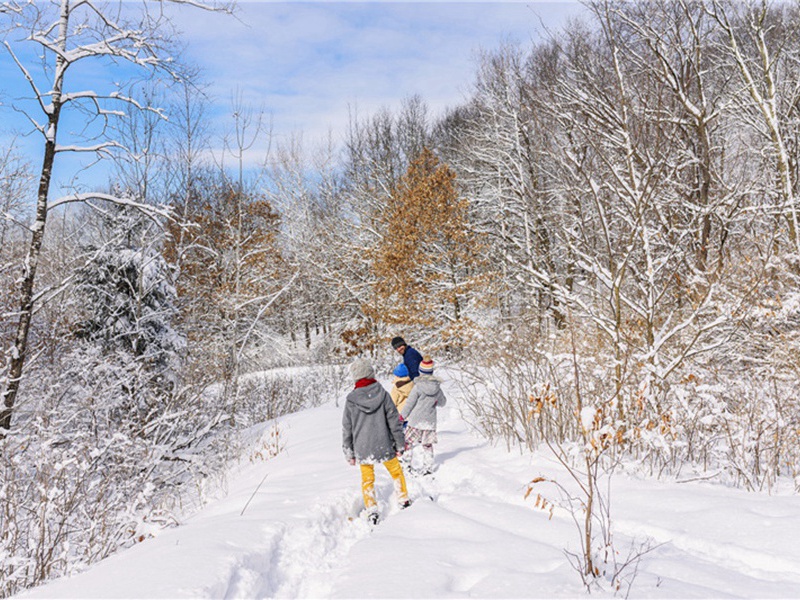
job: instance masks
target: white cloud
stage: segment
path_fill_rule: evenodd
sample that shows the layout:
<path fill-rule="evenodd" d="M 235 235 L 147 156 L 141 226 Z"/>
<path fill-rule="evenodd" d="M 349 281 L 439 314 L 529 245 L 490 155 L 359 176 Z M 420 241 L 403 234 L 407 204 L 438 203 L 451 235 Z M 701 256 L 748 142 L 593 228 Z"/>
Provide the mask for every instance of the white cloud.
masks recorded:
<path fill-rule="evenodd" d="M 275 134 L 284 135 L 301 132 L 308 143 L 323 139 L 330 131 L 338 141 L 346 132 L 351 109 L 364 117 L 383 107 L 397 108 L 403 99 L 418 93 L 428 104 L 434 114 L 465 99 L 475 74 L 474 52 L 480 47 L 493 48 L 509 38 L 522 42 L 536 38 L 541 28 L 540 20 L 554 29 L 582 8 L 574 2 L 241 2 L 237 17 L 170 5 L 186 46 L 182 59 L 202 67 L 214 102 L 209 112 L 211 128 L 221 135 L 230 125 L 231 97 L 235 91 L 254 109 L 263 108 L 272 115 Z M 38 105 L 19 99 L 32 95 L 7 53 L 0 52 L 0 131 L 30 132 L 31 126 L 21 114 L 10 109 L 11 103 L 28 107 L 37 115 Z M 113 81 L 126 81 L 134 71 L 123 64 L 94 62 L 70 74 L 70 89 L 111 90 Z M 41 150 L 37 135 L 20 140 L 21 149 L 33 164 L 39 163 Z M 106 178 L 107 165 L 102 164 L 80 173 L 79 179 L 97 184 Z M 66 114 L 60 137 L 82 132 L 82 115 L 71 121 Z M 79 168 L 76 158 L 61 158 L 59 172 L 69 179 Z M 15 49 L 31 59 L 27 61 L 35 68 L 35 45 L 26 44 L 16 39 Z M 40 87 L 51 85 L 46 74 L 36 72 Z M 266 146 L 264 141 L 253 155 L 261 159 Z"/>
<path fill-rule="evenodd" d="M 581 9 L 574 3 L 550 3 L 494 2 L 472 3 L 442 2 L 431 3 L 375 2 L 248 2 L 240 4 L 238 19 L 188 10 L 180 25 L 187 41 L 189 58 L 204 67 L 218 101 L 225 103 L 234 87 L 243 91 L 251 104 L 265 106 L 274 116 L 275 131 L 280 134 L 302 129 L 307 139 L 320 138 L 331 128 L 338 135 L 345 131 L 349 106 L 358 106 L 361 115 L 385 106 L 396 107 L 403 98 L 419 93 L 435 111 L 463 100 L 473 78 L 475 50 L 479 47 L 492 48 L 509 38 L 524 42 L 537 36 L 541 21 L 555 28 Z"/>

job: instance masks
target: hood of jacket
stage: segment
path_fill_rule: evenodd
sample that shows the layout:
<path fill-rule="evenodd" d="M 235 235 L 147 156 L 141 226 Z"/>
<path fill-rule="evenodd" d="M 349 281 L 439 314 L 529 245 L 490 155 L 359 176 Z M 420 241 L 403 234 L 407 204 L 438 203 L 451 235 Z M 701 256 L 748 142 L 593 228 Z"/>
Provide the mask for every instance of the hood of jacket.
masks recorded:
<path fill-rule="evenodd" d="M 382 386 L 378 381 L 365 387 L 355 389 L 348 394 L 347 401 L 350 402 L 362 412 L 369 414 L 376 412 L 382 405 L 384 390 Z"/>
<path fill-rule="evenodd" d="M 441 381 L 430 375 L 422 375 L 414 380 L 415 387 L 418 388 L 420 393 L 424 395 L 431 396 L 436 395 L 440 388 Z"/>

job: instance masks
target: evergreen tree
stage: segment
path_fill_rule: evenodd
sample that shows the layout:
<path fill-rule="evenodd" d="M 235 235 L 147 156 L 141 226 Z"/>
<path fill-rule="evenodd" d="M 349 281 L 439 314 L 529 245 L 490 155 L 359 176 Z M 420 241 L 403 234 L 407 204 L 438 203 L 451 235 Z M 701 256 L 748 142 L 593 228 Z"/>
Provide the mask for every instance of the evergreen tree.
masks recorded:
<path fill-rule="evenodd" d="M 76 337 L 101 351 L 98 360 L 118 359 L 121 365 L 134 366 L 129 383 L 120 387 L 141 410 L 152 410 L 162 403 L 157 399 L 172 392 L 178 382 L 181 358 L 186 342 L 172 324 L 177 315 L 175 287 L 171 284 L 171 273 L 153 238 L 152 223 L 131 209 L 114 205 L 107 208 L 96 224 L 95 239 L 86 244 L 85 251 L 90 258 L 76 274 L 76 292 L 81 314 L 75 329 Z"/>

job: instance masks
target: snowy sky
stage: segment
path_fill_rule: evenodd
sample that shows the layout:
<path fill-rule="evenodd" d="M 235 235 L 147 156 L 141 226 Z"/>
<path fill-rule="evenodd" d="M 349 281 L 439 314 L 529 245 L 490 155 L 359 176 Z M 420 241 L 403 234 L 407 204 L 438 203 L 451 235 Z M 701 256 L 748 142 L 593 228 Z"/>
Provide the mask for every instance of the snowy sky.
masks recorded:
<path fill-rule="evenodd" d="M 434 114 L 465 99 L 474 76 L 478 48 L 494 49 L 507 40 L 525 43 L 542 37 L 546 29 L 556 30 L 583 8 L 574 2 L 241 2 L 236 17 L 184 8 L 173 9 L 187 45 L 183 59 L 201 67 L 211 87 L 213 129 L 221 132 L 229 121 L 231 99 L 236 90 L 253 109 L 263 108 L 272 118 L 274 132 L 281 136 L 302 131 L 306 142 L 314 144 L 331 131 L 338 142 L 345 131 L 350 110 L 365 117 L 382 107 L 397 108 L 403 99 L 418 93 L 429 105 Z M 7 53 L 0 51 L 0 143 L 7 142 L 10 132 L 31 130 L 23 116 L 8 109 L 11 100 L 30 93 Z M 96 68 L 80 73 L 79 88 L 103 90 L 110 79 L 125 79 L 125 73 Z M 41 156 L 41 138 L 31 136 L 22 141 L 35 169 Z M 65 156 L 56 172 L 62 186 L 75 172 L 74 160 Z M 102 179 L 102 165 L 81 173 L 82 180 Z"/>

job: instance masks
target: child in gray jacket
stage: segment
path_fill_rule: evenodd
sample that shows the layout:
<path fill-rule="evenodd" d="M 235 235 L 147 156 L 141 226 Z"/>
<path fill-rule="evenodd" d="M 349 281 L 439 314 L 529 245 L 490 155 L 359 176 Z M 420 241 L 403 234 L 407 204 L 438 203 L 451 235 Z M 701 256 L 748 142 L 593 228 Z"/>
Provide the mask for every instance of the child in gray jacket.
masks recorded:
<path fill-rule="evenodd" d="M 437 425 L 437 408 L 446 405 L 446 398 L 441 389 L 441 381 L 433 376 L 434 367 L 433 360 L 425 356 L 419 367 L 420 376 L 414 380 L 414 386 L 401 412 L 402 418 L 407 421 L 406 444 L 408 451 L 407 461 L 410 466 L 413 460 L 413 448 L 417 445 L 421 445 L 423 450 L 421 474 L 425 475 L 432 474 L 434 467 L 434 455 L 433 446 L 437 441 L 436 429 Z"/>
<path fill-rule="evenodd" d="M 377 504 L 374 491 L 375 474 L 373 464 L 382 462 L 394 480 L 399 506 L 404 508 L 410 505 L 405 479 L 399 460 L 405 449 L 404 434 L 397 410 L 389 394 L 374 378 L 374 369 L 367 359 L 356 359 L 349 368 L 356 387 L 347 396 L 343 416 L 343 450 L 347 461 L 352 465 L 359 464 L 362 478 L 362 492 L 368 519 L 374 525 L 378 520 Z"/>

